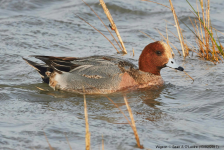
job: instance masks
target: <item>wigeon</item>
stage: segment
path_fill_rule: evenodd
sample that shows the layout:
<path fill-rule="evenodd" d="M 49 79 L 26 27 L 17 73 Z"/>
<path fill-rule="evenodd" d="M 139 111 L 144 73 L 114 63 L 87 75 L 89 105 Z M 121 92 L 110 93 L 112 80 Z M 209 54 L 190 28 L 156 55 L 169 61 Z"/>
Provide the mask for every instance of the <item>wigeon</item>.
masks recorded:
<path fill-rule="evenodd" d="M 170 50 L 167 44 L 160 41 L 148 44 L 143 50 L 139 58 L 139 68 L 135 65 L 129 61 L 119 58 L 108 56 L 94 56 L 78 58 L 79 57 L 64 57 L 42 56 L 37 55 L 31 56 L 41 60 L 46 64 L 39 64 L 23 58 L 26 62 L 37 70 L 41 76 L 44 82 L 49 84 L 54 90 L 60 90 L 72 92 L 83 93 L 84 90 L 86 94 L 105 94 L 114 92 L 122 90 L 129 88 L 142 88 L 154 86 L 160 86 L 164 84 L 164 82 L 160 74 L 160 70 L 165 67 L 168 67 L 183 71 L 184 69 L 178 65 L 172 57 Z"/>

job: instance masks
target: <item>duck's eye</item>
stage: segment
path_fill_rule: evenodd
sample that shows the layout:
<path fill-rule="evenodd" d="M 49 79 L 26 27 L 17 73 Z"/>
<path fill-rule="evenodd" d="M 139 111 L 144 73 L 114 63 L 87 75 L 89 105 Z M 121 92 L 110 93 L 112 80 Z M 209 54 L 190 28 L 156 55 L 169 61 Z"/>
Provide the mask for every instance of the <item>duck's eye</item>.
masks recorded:
<path fill-rule="evenodd" d="M 161 55 L 161 51 L 156 51 L 156 54 L 160 56 Z"/>

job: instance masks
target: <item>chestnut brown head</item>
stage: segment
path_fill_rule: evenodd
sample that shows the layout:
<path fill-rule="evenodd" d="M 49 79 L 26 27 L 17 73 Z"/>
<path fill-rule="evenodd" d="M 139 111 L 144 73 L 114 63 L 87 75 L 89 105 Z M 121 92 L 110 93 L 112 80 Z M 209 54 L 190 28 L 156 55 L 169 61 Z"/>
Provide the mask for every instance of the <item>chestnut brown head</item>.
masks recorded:
<path fill-rule="evenodd" d="M 178 65 L 177 64 L 172 57 L 172 55 L 169 46 L 165 43 L 160 41 L 156 41 L 158 42 L 151 43 L 146 46 L 142 52 L 139 58 L 139 69 L 142 71 L 151 73 L 156 75 L 160 75 L 160 70 L 165 67 L 169 67 L 174 68 L 178 70 L 183 71 L 184 69 Z"/>

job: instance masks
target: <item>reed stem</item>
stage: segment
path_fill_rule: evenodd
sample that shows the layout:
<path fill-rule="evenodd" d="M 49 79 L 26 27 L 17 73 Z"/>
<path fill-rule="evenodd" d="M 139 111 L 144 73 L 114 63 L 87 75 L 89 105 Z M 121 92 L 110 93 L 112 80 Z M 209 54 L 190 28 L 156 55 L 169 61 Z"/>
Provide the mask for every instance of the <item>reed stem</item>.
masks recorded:
<path fill-rule="evenodd" d="M 137 144 L 139 148 L 144 148 L 142 147 L 144 146 L 140 145 L 140 142 L 136 127 L 133 115 L 130 107 L 128 103 L 128 101 L 125 95 L 124 98 L 124 99 L 127 109 L 128 110 L 132 125 L 133 129 L 132 127 L 134 133 Z"/>
<path fill-rule="evenodd" d="M 83 0 L 82 0 L 93 12 L 99 19 L 108 31 L 111 35 L 112 37 L 115 41 L 121 50 L 122 50 L 121 46 L 120 45 L 117 41 L 115 37 L 113 35 L 109 29 L 102 20 L 92 8 Z"/>
<path fill-rule="evenodd" d="M 47 142 L 50 149 L 50 150 L 54 150 L 54 149 L 49 142 L 47 137 L 44 131 L 44 135 L 45 137 Z"/>
<path fill-rule="evenodd" d="M 123 49 L 123 51 L 122 49 L 123 53 L 127 54 L 127 52 L 121 37 L 115 23 L 114 22 L 112 17 L 104 1 L 103 0 L 99 0 L 102 7 L 107 17 L 111 24 L 113 30 L 115 30 L 115 32 L 120 42 Z"/>
<path fill-rule="evenodd" d="M 67 137 L 65 133 L 65 137 L 70 149 L 71 150 L 72 150 L 71 146 Z"/>
<path fill-rule="evenodd" d="M 84 111 L 85 117 L 86 131 L 85 141 L 86 145 L 86 150 L 90 150 L 90 134 L 89 130 L 88 117 L 87 106 L 86 101 L 86 97 L 84 93 L 83 97 L 84 95 Z"/>
<path fill-rule="evenodd" d="M 175 10 L 174 8 L 171 0 L 169 0 L 171 6 L 171 10 L 173 14 L 175 23 L 176 25 L 177 30 L 180 42 L 183 54 L 184 58 L 185 56 L 185 51 L 182 39 L 183 39 L 182 33 L 180 29 L 179 23 L 176 15 Z"/>
<path fill-rule="evenodd" d="M 103 134 L 102 137 L 102 150 L 104 150 L 104 143 Z"/>
<path fill-rule="evenodd" d="M 106 38 L 112 45 L 116 50 L 119 54 L 120 53 L 111 41 L 101 32 L 89 23 L 82 18 L 77 15 L 76 16 L 82 20 L 93 28 Z"/>

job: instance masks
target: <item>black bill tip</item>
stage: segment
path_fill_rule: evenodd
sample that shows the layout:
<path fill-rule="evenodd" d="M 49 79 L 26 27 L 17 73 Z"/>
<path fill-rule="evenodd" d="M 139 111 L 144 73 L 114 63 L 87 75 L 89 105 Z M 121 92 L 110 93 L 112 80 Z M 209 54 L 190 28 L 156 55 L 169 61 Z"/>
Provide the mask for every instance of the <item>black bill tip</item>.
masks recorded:
<path fill-rule="evenodd" d="M 179 66 L 180 67 L 174 69 L 181 71 L 184 71 L 184 68 Z"/>

